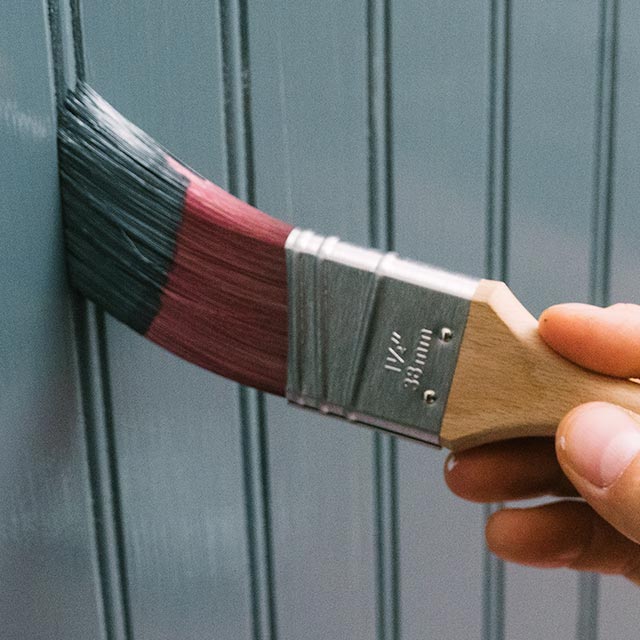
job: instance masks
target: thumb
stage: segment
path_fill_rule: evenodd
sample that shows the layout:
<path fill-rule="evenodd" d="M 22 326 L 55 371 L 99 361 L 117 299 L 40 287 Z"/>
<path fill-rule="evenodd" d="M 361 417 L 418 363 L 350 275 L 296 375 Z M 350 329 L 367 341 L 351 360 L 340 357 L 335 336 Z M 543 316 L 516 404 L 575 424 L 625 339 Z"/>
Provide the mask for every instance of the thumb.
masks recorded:
<path fill-rule="evenodd" d="M 556 448 L 558 459 L 566 475 L 579 492 L 600 515 L 628 538 L 640 544 L 640 417 L 617 406 L 599 402 L 582 405 L 570 412 L 560 424 L 556 437 Z"/>

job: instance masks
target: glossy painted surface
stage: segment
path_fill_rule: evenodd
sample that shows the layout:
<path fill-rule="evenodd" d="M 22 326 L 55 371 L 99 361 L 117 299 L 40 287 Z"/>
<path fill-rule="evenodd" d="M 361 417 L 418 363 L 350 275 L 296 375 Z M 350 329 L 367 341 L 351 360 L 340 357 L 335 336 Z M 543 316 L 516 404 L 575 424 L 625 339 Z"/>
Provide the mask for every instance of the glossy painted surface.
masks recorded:
<path fill-rule="evenodd" d="M 617 80 L 617 131 L 613 171 L 613 224 L 611 228 L 611 279 L 610 302 L 631 302 L 640 303 L 640 287 L 638 277 L 638 249 L 640 238 L 640 128 L 638 124 L 640 120 L 640 42 L 637 36 L 640 26 L 640 4 L 626 1 L 620 2 Z M 600 625 L 601 637 L 622 640 L 637 635 L 637 620 L 628 612 L 638 610 L 638 588 L 619 578 L 602 579 L 600 606 Z"/>
<path fill-rule="evenodd" d="M 319 3 L 312 0 L 248 3 L 252 68 L 252 102 L 256 166 L 256 205 L 295 224 L 337 234 L 358 242 L 366 243 L 367 207 L 365 39 L 364 6 L 363 1 Z M 281 399 L 268 399 L 267 408 L 271 469 L 274 554 L 279 632 L 283 638 L 372 638 L 375 634 L 375 574 L 372 433 L 288 406 Z"/>
<path fill-rule="evenodd" d="M 397 4 L 393 16 L 393 87 L 396 248 L 399 252 L 436 265 L 482 277 L 484 258 L 487 73 L 486 40 L 488 13 L 486 5 L 477 2 L 472 9 L 444 2 Z M 407 638 L 432 637 L 443 638 L 482 637 L 482 508 L 461 502 L 448 492 L 441 477 L 446 453 L 401 442 L 399 448 L 400 535 L 402 625 Z"/>
<path fill-rule="evenodd" d="M 483 511 L 449 496 L 442 480 L 443 453 L 409 443 L 378 440 L 367 430 L 287 406 L 280 398 L 262 398 L 177 360 L 110 319 L 80 307 L 73 326 L 64 276 L 57 198 L 52 75 L 60 88 L 76 70 L 128 116 L 200 172 L 290 222 L 365 244 L 392 245 L 402 254 L 475 275 L 506 273 L 514 290 L 534 313 L 559 300 L 638 301 L 637 265 L 640 146 L 638 9 L 631 0 L 545 3 L 488 0 L 483 3 L 278 0 L 198 0 L 193 2 L 50 0 L 70 36 L 52 38 L 64 48 L 51 61 L 45 8 L 11 0 L 0 7 L 0 190 L 0 565 L 2 638 L 224 639 L 443 639 L 630 638 L 636 633 L 637 590 L 620 579 L 578 579 L 574 573 L 507 567 L 505 584 L 483 562 Z M 609 142 L 611 116 L 618 130 L 613 147 Z M 70 24 L 71 9 L 81 9 L 83 19 Z M 617 59 L 612 33 L 618 9 Z M 86 444 L 81 399 L 90 425 Z M 607 92 L 616 63 L 614 93 Z M 608 246 L 603 221 L 612 235 Z"/>
<path fill-rule="evenodd" d="M 528 3 L 514 6 L 512 29 L 512 83 L 510 157 L 510 199 L 509 282 L 524 304 L 536 315 L 549 304 L 568 300 L 587 302 L 589 293 L 590 233 L 592 194 L 594 92 L 597 74 L 597 53 L 594 47 L 598 32 L 598 3 L 589 1 L 578 6 L 571 3 L 559 3 L 545 12 Z M 577 616 L 578 590 L 576 575 L 567 571 L 542 572 L 531 569 L 509 566 L 506 572 L 506 600 L 505 637 L 520 640 L 547 637 L 574 637 Z"/>
<path fill-rule="evenodd" d="M 70 313 L 70 297 L 65 283 L 57 179 L 54 101 L 46 19 L 42 4 L 7 1 L 0 6 L 0 177 L 0 585 L 0 622 L 2 638 L 44 640 L 56 637 L 72 640 L 103 638 L 99 583 L 96 561 L 83 422 L 80 408 Z"/>
<path fill-rule="evenodd" d="M 180 638 L 198 640 L 208 635 L 236 640 L 252 637 L 242 465 L 236 386 L 175 358 L 113 320 L 108 320 L 106 331 L 108 364 L 112 391 L 112 428 L 116 449 L 128 599 L 131 632 L 136 639 Z M 201 2 L 185 4 L 123 3 L 116 5 L 90 1 L 83 3 L 83 28 L 89 82 L 119 109 L 187 163 L 224 186 L 226 177 L 221 96 L 219 12 L 216 3 Z"/>

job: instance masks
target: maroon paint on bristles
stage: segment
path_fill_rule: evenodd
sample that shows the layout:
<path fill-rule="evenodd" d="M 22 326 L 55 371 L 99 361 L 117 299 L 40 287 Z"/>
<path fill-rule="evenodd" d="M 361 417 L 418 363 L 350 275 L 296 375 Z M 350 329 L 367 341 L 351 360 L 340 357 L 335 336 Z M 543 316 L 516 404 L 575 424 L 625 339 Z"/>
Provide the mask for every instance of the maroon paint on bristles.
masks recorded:
<path fill-rule="evenodd" d="M 286 389 L 288 337 L 287 280 L 285 244 L 292 227 L 263 213 L 192 172 L 168 154 L 153 138 L 131 123 L 89 87 L 80 82 L 60 109 L 58 138 L 67 259 L 71 281 L 78 290 L 126 325 L 181 357 L 228 378 L 282 396 Z"/>
<path fill-rule="evenodd" d="M 189 180 L 185 196 L 172 266 L 161 294 L 159 310 L 145 334 L 148 338 L 187 360 L 234 380 L 276 394 L 285 395 L 288 339 L 287 282 L 284 244 L 293 227 L 267 215 L 192 172 L 168 156 L 169 166 Z"/>

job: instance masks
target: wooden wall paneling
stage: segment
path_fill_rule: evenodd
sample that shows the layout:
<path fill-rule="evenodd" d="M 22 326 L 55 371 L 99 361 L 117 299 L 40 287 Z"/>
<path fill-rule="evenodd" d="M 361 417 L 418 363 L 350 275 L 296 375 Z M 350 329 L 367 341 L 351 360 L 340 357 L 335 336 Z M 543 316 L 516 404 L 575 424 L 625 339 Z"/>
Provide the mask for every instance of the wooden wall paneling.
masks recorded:
<path fill-rule="evenodd" d="M 149 343 L 112 319 L 107 319 L 107 357 L 111 380 L 113 445 L 116 451 L 120 512 L 124 534 L 122 550 L 131 630 L 134 638 L 252 638 L 251 602 L 237 386 L 181 361 Z M 150 2 L 110 4 L 89 0 L 83 3 L 85 45 L 89 82 L 119 109 L 194 168 L 223 185 L 227 182 L 222 94 L 219 4 L 203 1 L 182 5 Z"/>
<path fill-rule="evenodd" d="M 481 276 L 484 270 L 485 190 L 485 171 L 487 136 L 487 42 L 488 8 L 481 2 L 472 7 L 446 2 L 393 3 L 392 28 L 393 137 L 396 247 L 398 253 L 446 268 Z M 449 492 L 442 478 L 445 453 L 403 441 L 399 445 L 401 612 L 403 638 L 480 638 L 482 633 L 482 507 L 462 502 Z"/>
<path fill-rule="evenodd" d="M 610 298 L 610 281 L 613 190 L 616 111 L 619 16 L 619 3 L 615 0 L 611 2 L 601 2 L 599 10 L 594 140 L 590 268 L 590 302 L 599 305 L 608 305 Z M 601 576 L 594 574 L 584 573 L 579 576 L 578 588 L 579 592 L 576 636 L 590 640 L 599 638 L 599 609 Z"/>
<path fill-rule="evenodd" d="M 264 395 L 253 388 L 239 387 L 239 406 L 241 427 L 249 568 L 251 575 L 252 616 L 253 637 L 266 640 L 277 636 L 276 604 L 274 590 L 274 576 L 271 513 L 270 506 L 270 476 Z M 220 29 L 223 78 L 223 90 L 228 189 L 242 200 L 255 203 L 255 169 L 253 152 L 249 42 L 247 6 L 243 0 L 222 0 L 220 4 Z"/>
<path fill-rule="evenodd" d="M 4 633 L 11 638 L 104 638 L 110 640 L 181 638 L 448 638 L 629 638 L 635 630 L 636 588 L 620 579 L 577 578 L 572 572 L 506 568 L 506 610 L 499 575 L 483 566 L 482 509 L 449 496 L 442 480 L 443 454 L 418 445 L 377 438 L 369 431 L 292 408 L 279 399 L 238 392 L 237 386 L 174 358 L 99 312 L 76 315 L 81 371 L 76 368 L 59 224 L 51 64 L 59 85 L 71 73 L 70 54 L 51 63 L 44 8 L 11 1 L 0 10 L 0 136 L 8 152 L 0 163 L 0 214 L 8 223 L 1 237 L 0 392 L 1 443 L 0 571 L 5 589 L 0 604 Z M 199 0 L 189 3 L 110 3 L 82 0 L 87 75 L 90 82 L 128 116 L 196 169 L 278 216 L 302 225 L 467 273 L 504 275 L 533 313 L 561 300 L 638 301 L 636 254 L 640 192 L 638 123 L 639 11 L 629 0 L 545 4 L 498 0 L 463 7 L 443 0 L 409 3 L 368 0 L 349 2 Z M 84 376 L 85 407 L 96 404 L 87 450 L 77 378 Z M 64 21 L 79 2 L 50 0 L 48 7 Z M 112 503 L 94 530 L 95 504 Z M 618 9 L 617 83 L 612 25 Z M 398 508 L 399 556 L 394 546 L 393 509 Z M 510 73 L 505 76 L 505 35 L 510 52 Z M 610 155 L 608 134 L 618 132 Z"/>
<path fill-rule="evenodd" d="M 366 14 L 364 1 L 319 3 L 308 0 L 293 3 L 280 0 L 268 3 L 249 2 L 249 19 L 253 129 L 257 206 L 298 225 L 361 243 L 367 243 L 367 179 Z M 276 598 L 279 638 L 373 638 L 376 634 L 372 432 L 288 406 L 281 399 L 269 398 L 267 403 Z"/>
<path fill-rule="evenodd" d="M 18 0 L 1 3 L 0 18 L 0 141 L 4 153 L 0 162 L 0 301 L 0 491 L 0 574 L 1 578 L 0 611 L 3 637 L 36 640 L 57 637 L 69 639 L 106 638 L 91 508 L 91 495 L 71 322 L 70 299 L 65 279 L 57 171 L 53 71 L 46 11 L 42 3 L 25 3 Z"/>
<path fill-rule="evenodd" d="M 508 278 L 512 288 L 535 315 L 554 302 L 588 300 L 590 277 L 595 107 L 597 82 L 599 15 L 596 1 L 584 4 L 559 3 L 543 8 L 536 3 L 513 3 L 511 98 L 509 219 Z M 542 571 L 509 565 L 506 578 L 506 637 L 520 640 L 547 637 L 573 638 L 577 629 L 596 628 L 597 618 L 592 599 L 597 596 L 593 583 L 578 580 L 575 573 L 568 571 Z"/>
<path fill-rule="evenodd" d="M 511 225 L 509 280 L 512 286 L 524 299 L 532 313 L 537 314 L 551 303 L 569 300 L 587 300 L 589 286 L 590 230 L 592 185 L 594 110 L 595 103 L 598 31 L 598 4 L 591 1 L 579 7 L 565 2 L 544 10 L 532 4 L 518 2 L 514 6 L 513 42 L 511 160 Z"/>
<path fill-rule="evenodd" d="M 638 284 L 638 247 L 640 243 L 640 218 L 638 214 L 640 199 L 640 132 L 638 126 L 640 119 L 640 43 L 637 36 L 640 25 L 640 6 L 635 2 L 623 1 L 619 4 L 615 112 L 615 138 L 613 146 L 611 216 L 610 302 L 629 302 L 640 304 L 640 288 Z M 632 637 L 637 633 L 638 587 L 622 578 L 603 577 L 601 581 L 600 618 L 601 637 L 613 640 L 621 640 Z"/>

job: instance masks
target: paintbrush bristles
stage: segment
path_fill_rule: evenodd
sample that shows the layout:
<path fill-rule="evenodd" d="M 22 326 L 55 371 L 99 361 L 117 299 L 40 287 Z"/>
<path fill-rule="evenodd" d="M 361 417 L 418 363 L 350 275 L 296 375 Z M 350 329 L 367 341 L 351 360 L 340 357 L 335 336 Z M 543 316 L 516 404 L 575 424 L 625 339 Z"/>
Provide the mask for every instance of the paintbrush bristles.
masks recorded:
<path fill-rule="evenodd" d="M 172 263 L 183 198 L 188 182 L 184 177 L 169 170 L 161 150 L 149 137 L 132 125 L 88 87 L 79 84 L 77 91 L 69 96 L 59 115 L 59 158 L 68 265 L 72 282 L 83 293 L 140 333 L 144 333 L 157 313 L 163 288 Z"/>
<path fill-rule="evenodd" d="M 286 384 L 287 338 L 287 288 L 284 244 L 292 226 L 270 217 L 195 174 L 166 153 L 153 139 L 129 122 L 87 86 L 80 84 L 67 100 L 60 114 L 59 150 L 62 193 L 69 270 L 72 282 L 81 292 L 140 333 L 191 362 L 248 385 L 282 395 Z"/>

